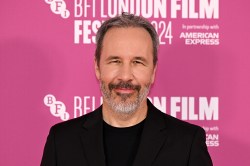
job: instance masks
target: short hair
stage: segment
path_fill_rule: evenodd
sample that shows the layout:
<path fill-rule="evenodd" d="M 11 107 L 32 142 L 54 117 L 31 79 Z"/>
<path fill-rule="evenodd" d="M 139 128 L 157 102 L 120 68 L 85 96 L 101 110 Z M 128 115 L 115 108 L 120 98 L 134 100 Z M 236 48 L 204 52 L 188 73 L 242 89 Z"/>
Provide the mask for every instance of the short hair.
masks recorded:
<path fill-rule="evenodd" d="M 96 43 L 95 58 L 97 62 L 97 63 L 99 67 L 100 58 L 102 49 L 103 41 L 105 35 L 108 30 L 113 27 L 121 28 L 136 27 L 140 27 L 145 29 L 150 35 L 152 40 L 153 46 L 153 62 L 154 66 L 155 66 L 158 60 L 157 54 L 158 56 L 158 50 L 159 42 L 158 35 L 155 29 L 151 23 L 147 20 L 145 18 L 124 12 L 122 14 L 117 16 L 113 18 L 111 18 L 105 21 L 98 30 L 98 31 L 96 35 Z"/>

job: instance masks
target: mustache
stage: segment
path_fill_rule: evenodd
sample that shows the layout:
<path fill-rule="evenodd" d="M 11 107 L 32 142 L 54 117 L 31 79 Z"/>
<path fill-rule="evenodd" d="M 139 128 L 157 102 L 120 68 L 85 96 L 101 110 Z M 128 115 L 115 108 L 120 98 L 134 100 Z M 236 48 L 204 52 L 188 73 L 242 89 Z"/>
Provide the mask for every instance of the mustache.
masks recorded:
<path fill-rule="evenodd" d="M 120 81 L 120 82 L 116 84 L 112 83 L 109 83 L 108 86 L 110 91 L 113 89 L 122 88 L 126 89 L 130 89 L 140 91 L 141 87 L 140 85 L 135 85 L 130 82 Z"/>

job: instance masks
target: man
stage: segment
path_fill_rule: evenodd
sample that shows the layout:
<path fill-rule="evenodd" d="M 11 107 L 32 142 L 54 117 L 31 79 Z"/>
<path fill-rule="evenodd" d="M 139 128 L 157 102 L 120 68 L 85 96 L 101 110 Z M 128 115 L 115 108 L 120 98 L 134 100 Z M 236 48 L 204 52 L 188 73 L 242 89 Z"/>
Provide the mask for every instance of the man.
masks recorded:
<path fill-rule="evenodd" d="M 140 17 L 125 13 L 121 15 L 108 20 L 102 24 L 97 34 L 97 46 L 95 56 L 95 70 L 97 79 L 100 81 L 100 86 L 103 96 L 103 105 L 93 112 L 81 117 L 58 124 L 52 127 L 48 136 L 41 164 L 43 166 L 166 166 L 211 166 L 212 162 L 207 150 L 205 142 L 205 133 L 203 129 L 199 127 L 179 120 L 163 113 L 153 106 L 147 98 L 150 87 L 154 82 L 157 63 L 157 57 L 158 39 L 156 31 L 148 21 Z"/>

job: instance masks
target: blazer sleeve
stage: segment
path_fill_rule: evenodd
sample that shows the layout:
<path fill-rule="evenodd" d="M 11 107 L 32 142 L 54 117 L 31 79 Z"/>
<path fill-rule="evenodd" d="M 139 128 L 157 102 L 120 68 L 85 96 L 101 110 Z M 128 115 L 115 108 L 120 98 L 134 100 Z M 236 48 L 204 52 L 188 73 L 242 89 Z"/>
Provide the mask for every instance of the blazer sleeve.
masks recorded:
<path fill-rule="evenodd" d="M 192 144 L 190 153 L 189 162 L 188 166 L 212 166 L 213 164 L 210 155 L 209 155 L 207 147 L 205 142 L 206 138 L 205 135 L 205 131 L 201 128 L 199 127 L 196 131 L 194 136 Z"/>
<path fill-rule="evenodd" d="M 55 136 L 53 126 L 50 130 L 44 149 L 42 160 L 40 166 L 57 166 L 56 159 L 56 155 L 55 140 Z"/>

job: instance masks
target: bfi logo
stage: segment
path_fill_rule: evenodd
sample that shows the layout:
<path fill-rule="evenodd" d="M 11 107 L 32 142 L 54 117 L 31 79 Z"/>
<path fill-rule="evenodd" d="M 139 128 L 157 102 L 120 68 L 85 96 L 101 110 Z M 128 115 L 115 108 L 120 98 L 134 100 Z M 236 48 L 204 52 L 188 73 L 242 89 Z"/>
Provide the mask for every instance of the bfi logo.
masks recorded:
<path fill-rule="evenodd" d="M 50 108 L 50 112 L 53 116 L 58 117 L 62 118 L 60 119 L 64 121 L 65 121 L 69 119 L 69 117 L 70 117 L 68 112 L 66 112 L 66 107 L 64 103 L 60 101 L 57 101 L 55 97 L 55 96 L 51 95 L 53 94 L 49 94 L 44 97 L 44 104 Z"/>
<path fill-rule="evenodd" d="M 66 8 L 66 2 L 65 4 L 64 0 L 45 0 L 46 3 L 50 5 L 50 7 L 51 11 L 55 14 L 61 15 L 61 17 L 65 19 L 69 17 L 70 15 L 69 9 L 68 11 Z"/>

